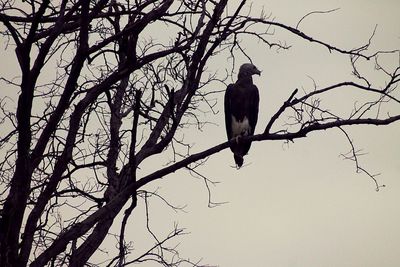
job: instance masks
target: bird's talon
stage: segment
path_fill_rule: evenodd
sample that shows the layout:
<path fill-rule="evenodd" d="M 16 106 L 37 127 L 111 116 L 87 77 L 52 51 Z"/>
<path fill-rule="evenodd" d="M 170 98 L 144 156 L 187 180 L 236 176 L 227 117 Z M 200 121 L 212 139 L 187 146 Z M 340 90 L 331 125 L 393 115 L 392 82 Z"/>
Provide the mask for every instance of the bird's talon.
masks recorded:
<path fill-rule="evenodd" d="M 239 144 L 240 136 L 236 136 L 235 139 L 236 144 Z"/>

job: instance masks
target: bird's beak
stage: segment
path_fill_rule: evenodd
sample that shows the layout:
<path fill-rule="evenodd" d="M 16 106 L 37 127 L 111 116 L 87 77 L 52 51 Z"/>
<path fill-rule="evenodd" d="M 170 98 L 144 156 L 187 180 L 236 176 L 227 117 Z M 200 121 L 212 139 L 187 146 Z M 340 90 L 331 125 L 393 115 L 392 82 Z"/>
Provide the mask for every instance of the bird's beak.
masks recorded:
<path fill-rule="evenodd" d="M 254 73 L 260 76 L 261 75 L 261 71 L 257 69 L 256 73 Z"/>

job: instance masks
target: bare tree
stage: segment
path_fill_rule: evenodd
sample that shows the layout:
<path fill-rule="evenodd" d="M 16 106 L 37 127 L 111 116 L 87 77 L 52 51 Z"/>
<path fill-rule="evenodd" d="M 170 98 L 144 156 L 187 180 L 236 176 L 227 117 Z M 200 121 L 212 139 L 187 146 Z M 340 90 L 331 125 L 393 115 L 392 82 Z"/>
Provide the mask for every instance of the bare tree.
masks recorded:
<path fill-rule="evenodd" d="M 177 227 L 165 238 L 154 237 L 157 242 L 142 255 L 130 255 L 130 248 L 125 235 L 125 228 L 139 198 L 147 204 L 148 197 L 157 196 L 157 192 L 147 192 L 142 187 L 185 167 L 193 173 L 201 160 L 229 147 L 229 141 L 193 154 L 179 133 L 194 125 L 200 128 L 203 124 L 200 115 L 204 108 L 213 109 L 216 104 L 212 95 L 220 92 L 214 88 L 225 88 L 224 84 L 235 66 L 235 58 L 240 54 L 247 56 L 241 42 L 243 36 L 264 42 L 266 49 L 289 49 L 284 41 L 272 37 L 275 31 L 283 31 L 303 40 L 316 43 L 334 53 L 348 56 L 356 79 L 302 92 L 294 91 L 270 119 L 264 131 L 248 138 L 253 141 L 272 140 L 292 140 L 305 137 L 308 133 L 338 127 L 347 136 L 352 148 L 346 157 L 356 161 L 357 170 L 366 172 L 376 182 L 375 177 L 358 165 L 356 150 L 344 126 L 368 124 L 387 125 L 400 120 L 397 86 L 400 79 L 400 66 L 390 70 L 380 64 L 379 56 L 383 54 L 398 55 L 398 51 L 369 51 L 372 35 L 365 45 L 354 49 L 344 49 L 316 39 L 298 29 L 300 25 L 290 26 L 275 21 L 263 13 L 257 17 L 252 17 L 246 8 L 244 0 L 228 9 L 227 0 L 171 1 L 148 0 L 50 1 L 20 1 L 3 0 L 0 7 L 1 33 L 9 49 L 14 48 L 20 71 L 16 78 L 2 77 L 7 86 L 15 88 L 18 93 L 18 102 L 12 107 L 12 96 L 3 98 L 0 103 L 2 130 L 0 145 L 4 158 L 0 163 L 2 187 L 0 229 L 0 266 L 90 266 L 89 260 L 105 239 L 118 214 L 123 214 L 116 243 L 119 252 L 103 264 L 110 266 L 122 266 L 152 260 L 166 266 L 176 266 L 181 263 L 200 264 L 180 259 L 176 250 L 166 245 L 170 239 L 182 234 L 182 230 Z M 343 116 L 321 105 L 319 100 L 326 94 L 346 89 L 360 91 L 369 97 L 361 99 Z M 151 174 L 140 175 L 140 167 L 143 161 L 166 151 L 173 151 L 173 160 L 163 167 L 156 167 Z M 386 86 L 378 87 L 358 70 L 359 61 L 375 61 L 376 70 L 386 76 Z M 228 74 L 205 72 L 212 58 L 231 59 Z M 168 29 L 169 36 L 163 35 L 160 29 Z M 69 217 L 60 215 L 67 209 Z"/>

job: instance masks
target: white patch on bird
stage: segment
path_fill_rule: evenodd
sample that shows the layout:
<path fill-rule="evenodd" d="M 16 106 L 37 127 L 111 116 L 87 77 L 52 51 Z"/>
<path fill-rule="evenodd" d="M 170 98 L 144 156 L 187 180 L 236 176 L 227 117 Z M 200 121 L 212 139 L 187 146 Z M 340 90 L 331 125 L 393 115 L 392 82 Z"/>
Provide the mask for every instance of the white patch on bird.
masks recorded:
<path fill-rule="evenodd" d="M 241 121 L 237 121 L 235 117 L 232 114 L 232 124 L 231 122 L 232 130 L 232 136 L 235 137 L 240 136 L 248 136 L 251 130 L 251 126 L 250 126 L 248 118 L 246 117 Z"/>

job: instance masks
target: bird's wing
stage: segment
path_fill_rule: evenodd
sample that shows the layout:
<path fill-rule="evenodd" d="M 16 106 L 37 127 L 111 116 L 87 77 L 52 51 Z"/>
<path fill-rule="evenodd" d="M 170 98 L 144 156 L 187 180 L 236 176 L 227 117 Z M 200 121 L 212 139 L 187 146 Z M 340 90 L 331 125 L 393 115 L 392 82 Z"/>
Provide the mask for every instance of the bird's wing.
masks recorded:
<path fill-rule="evenodd" d="M 253 135 L 254 133 L 258 118 L 259 108 L 259 93 L 258 88 L 254 85 L 253 84 L 251 90 L 249 90 L 250 100 L 249 98 L 250 103 L 249 108 L 250 109 L 248 113 L 249 115 L 249 123 L 251 127 L 251 134 Z"/>
<path fill-rule="evenodd" d="M 231 107 L 231 103 L 232 91 L 234 87 L 234 84 L 229 84 L 225 92 L 224 103 L 225 121 L 226 131 L 228 139 L 229 140 L 233 137 L 232 134 L 232 120 L 231 113 L 232 115 Z"/>

